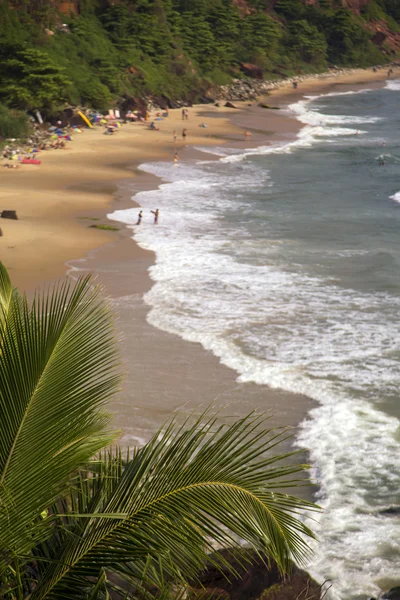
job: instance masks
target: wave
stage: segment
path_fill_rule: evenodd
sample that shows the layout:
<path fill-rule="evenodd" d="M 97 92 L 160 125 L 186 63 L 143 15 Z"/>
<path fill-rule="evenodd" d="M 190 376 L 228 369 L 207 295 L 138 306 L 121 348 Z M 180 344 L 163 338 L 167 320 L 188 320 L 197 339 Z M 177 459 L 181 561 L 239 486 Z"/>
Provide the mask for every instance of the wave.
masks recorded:
<path fill-rule="evenodd" d="M 391 80 L 386 82 L 385 89 L 387 89 L 393 91 L 400 91 L 400 80 Z"/>
<path fill-rule="evenodd" d="M 294 104 L 289 105 L 289 109 L 293 111 L 299 121 L 305 124 L 316 126 L 351 124 L 361 124 L 376 123 L 382 119 L 379 117 L 361 117 L 345 115 L 346 116 L 336 115 L 329 115 L 321 113 L 317 110 L 309 107 L 310 100 L 302 100 Z"/>
<path fill-rule="evenodd" d="M 400 203 L 400 191 L 390 196 L 389 198 L 394 201 Z"/>

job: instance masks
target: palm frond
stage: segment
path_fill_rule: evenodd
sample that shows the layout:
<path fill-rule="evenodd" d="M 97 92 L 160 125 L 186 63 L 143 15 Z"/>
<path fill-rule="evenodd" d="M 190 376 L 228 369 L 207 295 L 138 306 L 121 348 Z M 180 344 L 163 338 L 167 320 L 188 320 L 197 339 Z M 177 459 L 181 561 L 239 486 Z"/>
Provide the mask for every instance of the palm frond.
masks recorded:
<path fill-rule="evenodd" d="M 0 335 L 2 331 L 3 331 L 7 317 L 8 312 L 12 296 L 12 287 L 10 279 L 7 271 L 2 263 L 0 263 Z"/>
<path fill-rule="evenodd" d="M 15 292 L 11 294 L 8 277 L 3 266 L 0 270 L 0 296 L 3 308 L 4 325 L 1 331 L 0 376 L 0 574 L 17 556 L 27 556 L 35 544 L 48 534 L 50 519 L 38 517 L 68 487 L 71 473 L 114 438 L 108 430 L 108 416 L 102 412 L 103 405 L 118 390 L 119 380 L 113 324 L 108 306 L 101 297 L 99 288 L 93 287 L 90 278 L 81 279 L 74 285 L 69 282 L 57 285 L 48 293 L 37 294 L 31 308 L 25 298 Z"/>
<path fill-rule="evenodd" d="M 50 565 L 32 596 L 32 600 L 60 598 L 78 598 L 84 582 L 98 575 L 99 565 L 117 574 L 133 585 L 142 585 L 141 574 L 149 559 L 154 568 L 161 560 L 164 576 L 173 580 L 193 578 L 215 546 L 222 548 L 238 544 L 239 540 L 246 542 L 267 560 L 272 557 L 282 570 L 286 570 L 290 556 L 300 561 L 309 552 L 306 540 L 313 533 L 297 518 L 301 511 L 314 505 L 279 491 L 285 483 L 292 485 L 298 481 L 292 477 L 305 469 L 304 465 L 277 465 L 289 455 L 271 456 L 271 451 L 286 433 L 265 429 L 264 419 L 253 414 L 229 426 L 219 425 L 215 417 L 202 417 L 189 427 L 187 422 L 178 427 L 174 421 L 151 439 L 121 470 L 114 458 L 108 457 L 101 473 L 93 478 L 93 495 L 86 488 L 87 518 L 77 517 L 75 526 L 66 536 L 54 563 Z M 121 514 L 123 518 L 101 518 L 105 515 Z M 224 560 L 216 553 L 214 561 Z"/>

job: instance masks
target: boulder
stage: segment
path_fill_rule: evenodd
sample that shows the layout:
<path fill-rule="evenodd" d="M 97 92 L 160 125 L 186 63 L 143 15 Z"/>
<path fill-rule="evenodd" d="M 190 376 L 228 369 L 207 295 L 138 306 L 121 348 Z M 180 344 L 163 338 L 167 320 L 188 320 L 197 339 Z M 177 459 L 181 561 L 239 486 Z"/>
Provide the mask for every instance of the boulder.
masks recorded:
<path fill-rule="evenodd" d="M 199 578 L 202 584 L 209 592 L 218 591 L 218 597 L 224 600 L 319 600 L 321 595 L 321 586 L 314 581 L 307 573 L 299 569 L 293 563 L 291 571 L 288 575 L 282 576 L 275 562 L 271 560 L 269 566 L 265 563 L 252 551 L 248 550 L 243 561 L 233 550 L 225 550 L 221 552 L 224 558 L 235 570 L 238 576 L 230 574 L 223 565 L 218 568 L 212 564 L 200 574 Z M 199 591 L 193 590 L 188 597 L 189 600 L 197 600 Z"/>
<path fill-rule="evenodd" d="M 268 104 L 263 103 L 259 103 L 259 105 L 258 106 L 262 108 L 274 110 L 279 110 L 279 107 L 275 107 Z"/>
<path fill-rule="evenodd" d="M 233 109 L 238 108 L 229 101 L 227 102 L 226 102 L 224 106 L 230 108 L 235 108 Z"/>
<path fill-rule="evenodd" d="M 262 80 L 263 78 L 263 72 L 261 68 L 254 64 L 250 63 L 240 63 L 240 68 L 243 73 L 247 76 L 256 79 Z"/>
<path fill-rule="evenodd" d="M 17 214 L 15 210 L 3 210 L 1 214 L 1 218 L 11 219 L 16 220 L 18 220 Z"/>
<path fill-rule="evenodd" d="M 386 592 L 381 596 L 381 600 L 400 600 L 400 586 L 397 586 L 392 588 L 387 592 Z"/>
<path fill-rule="evenodd" d="M 387 37 L 385 33 L 381 31 L 377 31 L 373 36 L 371 39 L 371 40 L 375 45 L 380 46 L 384 43 Z"/>

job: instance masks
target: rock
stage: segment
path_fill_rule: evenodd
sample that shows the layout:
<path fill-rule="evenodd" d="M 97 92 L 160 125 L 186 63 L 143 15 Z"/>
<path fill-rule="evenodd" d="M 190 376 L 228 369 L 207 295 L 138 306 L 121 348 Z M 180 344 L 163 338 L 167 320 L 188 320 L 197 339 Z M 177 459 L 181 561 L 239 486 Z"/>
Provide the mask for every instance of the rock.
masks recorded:
<path fill-rule="evenodd" d="M 238 108 L 229 101 L 227 102 L 226 102 L 224 106 L 230 108 L 235 108 L 233 109 Z"/>
<path fill-rule="evenodd" d="M 386 515 L 396 515 L 400 514 L 400 506 L 392 506 L 388 508 L 380 511 L 379 510 L 379 514 Z"/>
<path fill-rule="evenodd" d="M 261 80 L 263 79 L 263 72 L 261 68 L 254 64 L 250 63 L 240 63 L 240 68 L 243 73 L 247 76 L 253 78 Z"/>
<path fill-rule="evenodd" d="M 214 104 L 216 107 L 220 107 L 220 103 L 218 102 Z"/>
<path fill-rule="evenodd" d="M 233 550 L 223 550 L 222 554 L 224 558 L 238 573 L 238 577 L 230 574 L 224 566 L 217 568 L 211 564 L 206 570 L 201 573 L 199 578 L 203 586 L 209 591 L 214 591 L 218 590 L 219 598 L 227 600 L 319 600 L 321 595 L 321 586 L 314 581 L 307 573 L 292 565 L 292 571 L 284 578 L 280 573 L 276 564 L 272 560 L 269 567 L 250 549 L 243 561 Z M 194 600 L 198 599 L 198 592 L 194 591 L 188 596 L 188 600 Z M 246 559 L 250 559 L 251 562 L 245 563 Z"/>
<path fill-rule="evenodd" d="M 387 592 L 386 592 L 381 596 L 381 600 L 400 600 L 400 586 L 397 586 L 392 588 Z"/>
<path fill-rule="evenodd" d="M 11 219 L 16 220 L 18 220 L 17 214 L 15 210 L 3 210 L 1 214 L 1 218 Z"/>
<path fill-rule="evenodd" d="M 387 37 L 387 36 L 384 32 L 380 31 L 377 31 L 373 37 L 372 36 L 371 40 L 375 45 L 380 46 L 384 43 Z"/>
<path fill-rule="evenodd" d="M 259 103 L 259 105 L 258 106 L 262 108 L 274 110 L 280 110 L 280 108 L 278 107 L 272 106 L 268 104 L 263 103 Z"/>

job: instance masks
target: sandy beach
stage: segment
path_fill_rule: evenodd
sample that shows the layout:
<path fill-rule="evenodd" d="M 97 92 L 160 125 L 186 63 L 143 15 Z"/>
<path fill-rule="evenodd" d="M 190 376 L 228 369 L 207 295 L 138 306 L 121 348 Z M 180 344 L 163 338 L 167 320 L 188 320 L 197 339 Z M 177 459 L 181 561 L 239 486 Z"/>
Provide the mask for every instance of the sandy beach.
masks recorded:
<path fill-rule="evenodd" d="M 106 217 L 107 213 L 132 206 L 132 195 L 137 191 L 157 187 L 159 180 L 136 170 L 139 164 L 151 160 L 171 160 L 176 150 L 180 160 L 197 157 L 193 147 L 226 143 L 247 147 L 293 139 L 301 125 L 285 111 L 272 111 L 259 108 L 256 102 L 238 104 L 239 110 L 204 105 L 189 108 L 189 121 L 181 121 L 181 110 L 171 110 L 168 118 L 160 122 L 160 131 L 150 131 L 142 123 L 126 124 L 114 136 L 104 136 L 100 127 L 77 136 L 67 149 L 41 153 L 42 165 L 25 165 L 20 170 L 1 169 L 1 208 L 17 210 L 19 221 L 1 219 L 0 255 L 16 286 L 29 292 L 40 284 L 65 276 L 68 269 L 72 276 L 92 271 L 104 286 L 116 310 L 123 358 L 127 375 L 121 394 L 111 407 L 116 427 L 122 430 L 121 443 L 131 444 L 145 439 L 174 411 L 200 411 L 214 402 L 227 415 L 242 415 L 267 405 L 273 416 L 271 423 L 296 427 L 313 405 L 311 399 L 262 386 L 238 383 L 235 372 L 221 365 L 217 359 L 199 345 L 186 342 L 175 336 L 151 327 L 146 320 L 147 308 L 142 296 L 152 285 L 147 271 L 154 261 L 154 254 L 137 246 L 131 238 L 131 231 Z M 382 84 L 387 71 L 358 70 L 344 76 L 320 79 L 313 78 L 301 83 L 297 91 L 286 85 L 270 94 L 274 104 L 284 108 L 304 95 L 328 91 L 341 85 L 341 91 Z M 89 226 L 103 224 L 119 227 L 117 232 L 99 230 Z M 183 126 L 188 130 L 186 148 L 181 135 Z M 243 129 L 252 131 L 252 137 L 244 139 Z M 174 129 L 178 132 L 176 145 L 173 139 Z M 204 121 L 206 128 L 199 127 Z"/>

